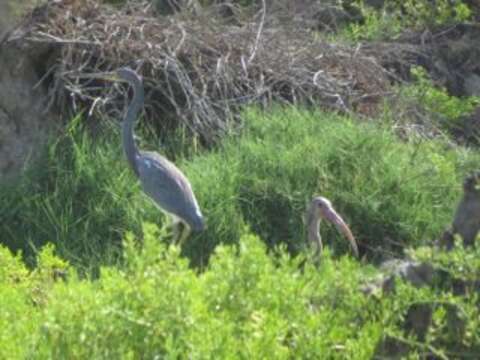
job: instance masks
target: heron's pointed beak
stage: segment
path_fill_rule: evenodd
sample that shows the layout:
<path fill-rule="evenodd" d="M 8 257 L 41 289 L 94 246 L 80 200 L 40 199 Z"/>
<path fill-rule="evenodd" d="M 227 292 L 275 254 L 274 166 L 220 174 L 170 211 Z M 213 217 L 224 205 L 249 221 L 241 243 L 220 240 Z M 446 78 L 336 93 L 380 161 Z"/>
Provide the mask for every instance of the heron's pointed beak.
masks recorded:
<path fill-rule="evenodd" d="M 323 211 L 322 216 L 336 226 L 339 231 L 347 238 L 350 243 L 355 256 L 358 258 L 359 254 L 358 247 L 355 239 L 350 229 L 338 213 L 332 208 L 328 208 Z"/>
<path fill-rule="evenodd" d="M 98 73 L 82 74 L 78 75 L 79 78 L 92 79 L 96 79 L 114 82 L 120 81 L 124 81 L 115 73 L 117 72 L 96 72 Z"/>

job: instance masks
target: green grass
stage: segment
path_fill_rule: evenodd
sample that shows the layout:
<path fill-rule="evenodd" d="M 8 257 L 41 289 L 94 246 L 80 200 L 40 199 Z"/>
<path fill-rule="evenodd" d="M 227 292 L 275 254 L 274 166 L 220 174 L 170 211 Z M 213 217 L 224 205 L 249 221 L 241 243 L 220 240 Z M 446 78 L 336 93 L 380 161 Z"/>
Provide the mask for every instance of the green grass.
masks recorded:
<path fill-rule="evenodd" d="M 399 140 L 389 128 L 378 123 L 364 123 L 333 114 L 278 108 L 267 114 L 252 110 L 245 113 L 245 129 L 241 136 L 227 140 L 216 151 L 194 156 L 191 161 L 177 161 L 191 180 L 207 221 L 208 230 L 189 239 L 183 251 L 196 265 L 206 264 L 208 257 L 218 243 L 236 243 L 248 227 L 270 246 L 285 244 L 291 253 L 299 253 L 305 246 L 302 216 L 307 202 L 316 194 L 328 197 L 351 226 L 363 252 L 372 260 L 390 252 L 399 253 L 404 246 L 420 245 L 435 238 L 449 222 L 461 189 L 460 185 L 464 175 L 478 164 L 480 156 L 470 151 L 448 147 L 442 141 L 404 142 Z M 75 265 L 90 268 L 115 262 L 121 252 L 121 239 L 127 230 L 139 235 L 143 220 L 162 225 L 164 216 L 143 193 L 124 159 L 117 130 L 95 141 L 73 125 L 69 131 L 50 145 L 43 162 L 21 181 L 1 189 L 0 240 L 13 250 L 22 250 L 27 258 L 48 241 L 55 244 L 60 255 Z M 323 226 L 322 233 L 326 244 L 338 255 L 348 252 L 348 246 L 331 227 Z"/>
<path fill-rule="evenodd" d="M 451 132 L 455 130 L 462 130 L 466 118 L 471 115 L 480 104 L 480 97 L 476 96 L 470 96 L 458 97 L 450 95 L 444 87 L 435 86 L 432 80 L 425 69 L 420 67 L 412 67 L 410 70 L 414 82 L 406 86 L 397 86 L 396 90 L 401 100 L 400 104 L 408 107 L 408 104 L 419 107 L 433 125 L 437 127 Z"/>
<path fill-rule="evenodd" d="M 112 131 L 94 141 L 79 128 L 80 117 L 74 120 L 65 134 L 51 143 L 38 167 L 32 168 L 21 181 L 1 189 L 0 238 L 11 250 L 20 250 L 33 266 L 27 269 L 20 255 L 14 256 L 0 245 L 0 358 L 17 359 L 82 358 L 346 358 L 365 359 L 391 352 L 390 346 L 404 346 L 412 359 L 432 354 L 441 359 L 480 352 L 479 311 L 476 279 L 480 270 L 478 249 L 466 251 L 459 248 L 448 254 L 423 246 L 440 234 L 451 218 L 464 175 L 479 165 L 479 153 L 449 146 L 441 140 L 400 141 L 385 121 L 365 122 L 330 113 L 278 107 L 267 113 L 252 109 L 246 112 L 243 134 L 227 140 L 214 151 L 200 153 L 190 152 L 190 160 L 178 157 L 177 162 L 191 180 L 209 226 L 203 234 L 190 237 L 182 250 L 166 245 L 169 241 L 162 214 L 143 194 L 123 157 L 118 131 Z M 330 227 L 321 228 L 326 250 L 319 265 L 314 265 L 306 254 L 302 217 L 307 201 L 317 193 L 328 197 L 351 226 L 368 260 L 376 260 L 388 253 L 400 253 L 405 247 L 421 247 L 408 251 L 411 257 L 432 262 L 443 270 L 434 287 L 414 288 L 399 281 L 393 294 L 375 292 L 367 297 L 361 287 L 379 273 L 374 267 L 350 258 L 348 244 Z M 432 307 L 432 321 L 426 334 L 419 336 L 405 329 L 405 318 L 412 306 Z M 464 291 L 458 293 L 459 281 Z"/>
<path fill-rule="evenodd" d="M 27 258 L 39 247 L 48 242 L 53 242 L 61 254 L 75 264 L 85 266 L 95 265 L 100 262 L 107 263 L 115 258 L 121 243 L 122 235 L 128 230 L 138 230 L 142 220 L 156 221 L 162 216 L 141 193 L 140 188 L 124 161 L 117 133 L 94 142 L 88 134 L 76 128 L 79 118 L 72 122 L 71 128 L 58 139 L 52 142 L 39 164 L 33 168 L 19 183 L 8 185 L 0 194 L 0 199 L 3 206 L 0 215 L 2 221 L 1 230 L 1 241 L 14 250 L 22 250 Z"/>
<path fill-rule="evenodd" d="M 236 242 L 246 223 L 270 245 L 285 243 L 294 253 L 304 247 L 304 235 L 302 217 L 307 201 L 316 193 L 328 197 L 349 222 L 364 251 L 373 257 L 390 252 L 398 252 L 404 245 L 419 245 L 435 238 L 450 221 L 455 203 L 460 193 L 460 185 L 464 175 L 478 164 L 478 154 L 464 150 L 453 150 L 440 141 L 401 142 L 389 128 L 378 123 L 359 123 L 355 120 L 320 112 L 311 113 L 289 109 L 279 108 L 271 113 L 263 114 L 254 110 L 246 113 L 246 128 L 242 137 L 227 141 L 219 152 L 198 157 L 186 166 L 206 214 L 209 228 L 199 241 L 189 247 L 191 258 L 199 255 L 207 247 L 207 254 L 219 241 L 229 243 Z M 335 230 L 324 226 L 322 231 L 328 245 L 340 253 L 348 252 L 348 244 L 344 241 L 337 241 Z"/>

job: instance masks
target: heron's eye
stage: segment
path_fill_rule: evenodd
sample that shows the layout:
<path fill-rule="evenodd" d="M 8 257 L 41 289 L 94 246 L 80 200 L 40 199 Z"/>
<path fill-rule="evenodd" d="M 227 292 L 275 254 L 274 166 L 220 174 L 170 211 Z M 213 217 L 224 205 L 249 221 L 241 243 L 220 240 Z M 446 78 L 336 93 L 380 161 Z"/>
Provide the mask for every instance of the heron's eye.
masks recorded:
<path fill-rule="evenodd" d="M 323 203 L 322 202 L 318 202 L 317 204 L 318 208 L 322 208 L 323 207 Z"/>

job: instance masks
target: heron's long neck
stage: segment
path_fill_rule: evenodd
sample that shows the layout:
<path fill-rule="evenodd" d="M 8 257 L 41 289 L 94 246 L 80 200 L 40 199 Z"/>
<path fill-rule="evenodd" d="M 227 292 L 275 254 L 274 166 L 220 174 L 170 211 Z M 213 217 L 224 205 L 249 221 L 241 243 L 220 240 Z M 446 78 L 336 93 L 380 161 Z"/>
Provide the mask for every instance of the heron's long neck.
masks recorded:
<path fill-rule="evenodd" d="M 312 215 L 314 214 L 309 214 L 308 219 L 307 217 L 308 235 L 308 239 L 313 247 L 315 251 L 316 254 L 321 254 L 322 250 L 322 242 L 320 234 L 320 225 L 321 219 L 317 216 Z"/>
<path fill-rule="evenodd" d="M 133 128 L 134 130 L 134 123 L 143 105 L 144 101 L 144 92 L 142 83 L 138 82 L 133 84 L 134 94 L 133 98 L 130 104 L 125 117 L 122 125 L 123 141 L 123 145 L 126 156 L 129 163 L 136 175 L 138 175 L 138 170 L 136 162 L 136 158 L 138 154 L 138 150 L 135 145 Z"/>

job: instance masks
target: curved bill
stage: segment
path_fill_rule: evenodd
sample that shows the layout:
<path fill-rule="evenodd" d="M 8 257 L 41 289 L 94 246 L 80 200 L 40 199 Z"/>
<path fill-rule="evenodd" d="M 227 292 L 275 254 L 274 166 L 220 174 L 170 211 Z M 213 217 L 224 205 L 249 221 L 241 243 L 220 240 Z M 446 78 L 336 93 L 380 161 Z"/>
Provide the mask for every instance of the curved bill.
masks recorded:
<path fill-rule="evenodd" d="M 355 256 L 359 258 L 359 253 L 357 244 L 355 239 L 350 229 L 341 217 L 333 208 L 325 209 L 323 214 L 325 219 L 329 221 L 336 226 L 336 227 L 349 241 Z"/>

